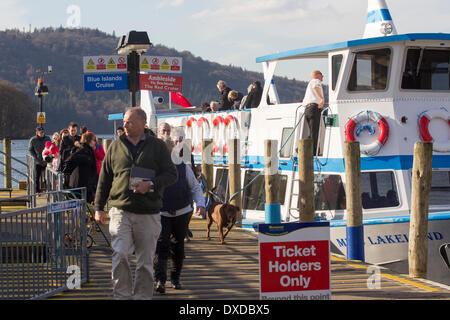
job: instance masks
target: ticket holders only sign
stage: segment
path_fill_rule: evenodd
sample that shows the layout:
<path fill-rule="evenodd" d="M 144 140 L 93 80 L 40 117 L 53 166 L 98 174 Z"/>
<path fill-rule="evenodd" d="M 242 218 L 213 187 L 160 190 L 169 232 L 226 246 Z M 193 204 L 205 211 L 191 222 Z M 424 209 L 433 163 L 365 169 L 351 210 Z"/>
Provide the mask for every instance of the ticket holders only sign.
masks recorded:
<path fill-rule="evenodd" d="M 260 290 L 260 300 L 331 300 L 330 280 L 330 233 L 329 222 L 315 222 L 312 223 L 259 224 Z"/>

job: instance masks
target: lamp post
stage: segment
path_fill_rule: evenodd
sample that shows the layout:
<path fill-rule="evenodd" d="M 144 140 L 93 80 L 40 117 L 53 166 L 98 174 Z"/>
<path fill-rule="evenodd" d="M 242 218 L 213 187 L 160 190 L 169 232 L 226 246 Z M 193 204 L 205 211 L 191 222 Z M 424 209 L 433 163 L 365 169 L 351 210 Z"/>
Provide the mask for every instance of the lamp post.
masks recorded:
<path fill-rule="evenodd" d="M 38 72 L 42 74 L 38 78 L 38 80 L 37 85 L 35 89 L 35 95 L 38 96 L 39 100 L 40 108 L 39 106 L 40 116 L 43 112 L 43 96 L 48 94 L 48 88 L 44 83 L 44 79 L 43 74 L 45 73 L 39 70 Z M 43 123 L 38 121 L 36 122 L 40 123 L 43 128 Z"/>
<path fill-rule="evenodd" d="M 127 55 L 127 75 L 128 89 L 130 93 L 130 101 L 131 107 L 135 107 L 137 105 L 136 100 L 136 92 L 139 91 L 140 55 L 145 52 L 150 48 L 152 44 L 149 39 L 147 32 L 143 31 L 130 31 L 127 35 L 123 35 L 119 40 L 118 46 L 116 49 L 119 54 Z"/>

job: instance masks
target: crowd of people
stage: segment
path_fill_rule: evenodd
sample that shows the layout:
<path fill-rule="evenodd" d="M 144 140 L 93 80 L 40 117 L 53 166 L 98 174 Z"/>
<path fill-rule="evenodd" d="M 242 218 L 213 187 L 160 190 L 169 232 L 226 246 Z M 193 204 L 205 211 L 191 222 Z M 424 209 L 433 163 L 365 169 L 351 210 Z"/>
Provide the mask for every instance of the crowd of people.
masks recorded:
<path fill-rule="evenodd" d="M 247 95 L 244 96 L 240 91 L 234 90 L 229 87 L 225 81 L 219 80 L 217 84 L 217 89 L 219 90 L 220 94 L 218 101 L 211 101 L 210 103 L 206 102 L 202 104 L 203 111 L 217 111 L 230 110 L 241 109 L 256 108 L 260 103 L 262 95 L 263 89 L 259 81 L 252 82 L 247 89 Z"/>
<path fill-rule="evenodd" d="M 87 202 L 93 201 L 96 186 L 101 167 L 102 162 L 105 156 L 105 151 L 102 145 L 98 143 L 96 135 L 85 126 L 80 127 L 80 135 L 78 135 L 78 124 L 74 122 L 70 122 L 68 127 L 54 133 L 51 139 L 45 135 L 44 127 L 37 127 L 35 136 L 30 139 L 28 150 L 30 154 L 34 159 L 35 171 L 35 183 L 36 193 L 41 193 L 41 177 L 46 167 L 51 167 L 52 169 L 63 173 L 63 180 L 64 188 L 77 188 L 86 187 L 87 191 Z"/>

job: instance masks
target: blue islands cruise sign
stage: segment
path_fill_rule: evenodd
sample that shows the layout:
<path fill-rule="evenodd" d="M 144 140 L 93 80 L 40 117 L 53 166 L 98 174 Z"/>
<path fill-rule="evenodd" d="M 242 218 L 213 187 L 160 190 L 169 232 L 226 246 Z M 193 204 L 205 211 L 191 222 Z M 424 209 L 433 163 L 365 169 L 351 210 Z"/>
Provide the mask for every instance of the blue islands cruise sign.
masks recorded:
<path fill-rule="evenodd" d="M 115 90 L 125 90 L 128 88 L 127 83 L 127 73 L 116 73 L 102 74 L 84 74 L 84 87 L 85 91 L 94 91 Z"/>

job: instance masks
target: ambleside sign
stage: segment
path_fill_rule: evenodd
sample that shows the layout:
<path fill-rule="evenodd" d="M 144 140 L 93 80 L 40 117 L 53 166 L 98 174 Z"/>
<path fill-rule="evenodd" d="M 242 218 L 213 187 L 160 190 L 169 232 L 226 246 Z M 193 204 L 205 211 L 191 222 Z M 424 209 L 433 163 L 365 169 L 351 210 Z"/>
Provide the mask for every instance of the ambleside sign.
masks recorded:
<path fill-rule="evenodd" d="M 307 300 L 324 300 L 331 299 L 330 276 L 329 221 L 308 223 L 259 224 L 259 247 L 260 269 L 260 299 Z"/>

